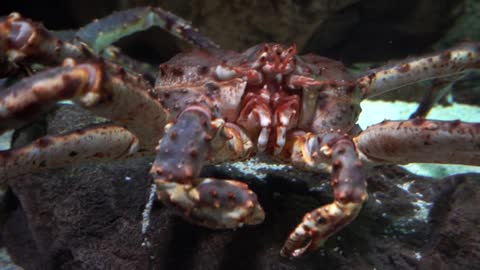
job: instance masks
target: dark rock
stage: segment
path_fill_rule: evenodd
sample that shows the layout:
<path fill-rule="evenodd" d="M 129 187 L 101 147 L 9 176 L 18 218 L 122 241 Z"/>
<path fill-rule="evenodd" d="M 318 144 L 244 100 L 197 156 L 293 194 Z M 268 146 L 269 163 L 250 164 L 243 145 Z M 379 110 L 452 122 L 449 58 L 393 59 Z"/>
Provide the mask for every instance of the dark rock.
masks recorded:
<path fill-rule="evenodd" d="M 257 193 L 267 213 L 266 221 L 262 225 L 242 228 L 235 231 L 215 231 L 188 224 L 178 217 L 172 215 L 160 204 L 154 204 L 148 236 L 149 247 L 141 246 L 145 236 L 141 235 L 142 214 L 150 186 L 149 159 L 135 159 L 104 164 L 92 164 L 80 167 L 51 170 L 15 179 L 11 186 L 19 201 L 18 207 L 12 211 L 3 231 L 3 239 L 15 262 L 26 269 L 147 269 L 151 267 L 155 269 L 394 269 L 431 269 L 439 265 L 445 269 L 471 269 L 480 263 L 478 223 L 480 216 L 476 208 L 480 200 L 479 175 L 464 175 L 437 181 L 412 175 L 396 167 L 377 167 L 368 171 L 370 197 L 359 217 L 342 231 L 327 242 L 321 251 L 296 260 L 289 260 L 279 256 L 279 251 L 285 239 L 304 213 L 330 200 L 330 187 L 319 188 L 312 184 L 325 179 L 325 175 L 305 175 L 308 188 L 289 188 L 297 185 L 285 179 L 298 177 L 301 173 L 294 171 L 285 171 L 280 179 L 273 175 L 280 173 L 274 171 L 262 181 L 250 180 L 250 184 Z M 206 170 L 210 174 L 226 173 L 217 167 Z M 427 216 L 429 208 L 421 209 L 435 202 L 430 221 Z M 283 181 L 272 186 L 270 182 Z"/>
<path fill-rule="evenodd" d="M 27 269 L 36 269 L 39 265 L 41 269 L 100 269 L 126 267 L 122 269 L 134 269 L 133 265 L 145 269 L 148 262 L 148 254 L 143 252 L 137 240 L 141 240 L 139 224 L 135 224 L 135 220 L 140 218 L 144 203 L 145 193 L 148 189 L 148 181 L 124 181 L 126 175 L 136 179 L 148 179 L 148 167 L 137 168 L 137 173 L 132 173 L 129 168 L 101 166 L 86 166 L 72 170 L 68 169 L 28 176 L 13 183 L 12 187 L 20 202 L 20 207 L 5 225 L 6 229 L 3 234 L 4 240 L 14 260 Z M 26 255 L 22 246 L 33 247 L 33 255 Z M 122 178 L 114 178 L 115 173 L 119 173 Z M 64 177 L 60 176 L 62 171 L 68 174 Z M 22 218 L 27 220 L 26 224 L 21 222 Z M 31 233 L 29 242 L 28 229 Z M 23 217 L 17 211 L 22 211 Z M 23 224 L 26 229 L 21 230 Z"/>
<path fill-rule="evenodd" d="M 480 261 L 480 236 L 479 232 L 480 216 L 478 209 L 478 204 L 480 201 L 480 184 L 478 175 L 461 175 L 463 176 L 453 177 L 444 180 L 443 189 L 436 195 L 434 207 L 431 212 L 430 221 L 430 225 L 432 228 L 428 241 L 422 249 L 423 258 L 420 265 L 420 269 L 471 269 L 478 268 Z"/>

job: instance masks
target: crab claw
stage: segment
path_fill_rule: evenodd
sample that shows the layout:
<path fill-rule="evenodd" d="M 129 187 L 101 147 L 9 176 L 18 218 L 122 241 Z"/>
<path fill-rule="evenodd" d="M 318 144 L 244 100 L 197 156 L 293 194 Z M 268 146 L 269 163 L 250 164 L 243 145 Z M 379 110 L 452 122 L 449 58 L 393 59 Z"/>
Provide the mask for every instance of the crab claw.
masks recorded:
<path fill-rule="evenodd" d="M 283 247 L 281 251 L 281 255 L 287 257 L 297 257 L 320 248 L 327 239 L 330 236 L 351 222 L 358 214 L 361 208 L 362 203 L 356 203 L 352 202 L 348 203 L 343 203 L 336 201 L 330 204 L 314 210 L 306 214 L 301 222 L 290 235 Z"/>
<path fill-rule="evenodd" d="M 211 114 L 208 108 L 197 105 L 192 105 L 181 113 L 160 141 L 156 158 L 152 166 L 151 173 L 157 188 L 157 195 L 159 199 L 186 219 L 191 222 L 211 228 L 237 228 L 246 224 L 257 224 L 263 221 L 265 215 L 257 200 L 257 196 L 250 190 L 246 184 L 232 180 L 224 180 L 212 178 L 198 178 L 201 169 L 207 162 L 210 155 L 228 159 L 228 152 L 216 146 L 229 143 L 231 139 L 237 140 L 234 144 L 242 144 L 239 148 L 243 148 L 243 143 L 240 135 L 230 126 L 226 127 L 224 136 L 215 136 L 215 128 L 221 128 L 223 123 L 215 120 L 212 124 Z M 213 140 L 215 140 L 215 147 L 219 152 L 211 153 Z M 239 152 L 231 152 L 233 156 Z M 247 147 L 245 154 L 249 153 Z"/>
<path fill-rule="evenodd" d="M 199 183 L 195 186 L 186 185 L 172 182 L 156 181 L 157 187 L 157 193 L 160 199 L 166 204 L 173 207 L 187 220 L 196 224 L 215 229 L 221 229 L 226 228 L 233 229 L 247 225 L 254 225 L 263 222 L 265 216 L 264 212 L 257 199 L 257 196 L 250 190 L 246 184 L 232 180 L 223 180 L 211 178 L 199 178 Z"/>
<path fill-rule="evenodd" d="M 196 200 L 196 204 L 189 216 L 196 219 L 205 226 L 212 228 L 236 228 L 245 225 L 253 225 L 262 223 L 265 217 L 264 211 L 258 202 L 255 193 L 248 189 L 247 184 L 232 180 L 221 180 L 210 178 L 205 178 L 195 189 L 189 192 Z"/>
<path fill-rule="evenodd" d="M 281 251 L 281 255 L 287 257 L 297 257 L 320 248 L 329 237 L 340 230 L 356 218 L 361 209 L 363 204 L 368 198 L 366 187 L 367 184 L 361 171 L 362 164 L 358 159 L 355 147 L 351 139 L 340 133 L 333 132 L 321 135 L 321 145 L 316 146 L 319 150 L 318 155 L 324 155 L 324 157 L 330 157 L 332 161 L 332 176 L 331 184 L 333 188 L 335 198 L 333 202 L 318 208 L 306 214 L 301 222 L 293 231 L 285 243 Z M 310 149 L 312 148 L 308 145 L 311 141 L 309 134 L 305 134 L 306 137 L 298 141 L 300 148 Z M 307 149 L 304 159 L 313 164 L 315 161 Z"/>

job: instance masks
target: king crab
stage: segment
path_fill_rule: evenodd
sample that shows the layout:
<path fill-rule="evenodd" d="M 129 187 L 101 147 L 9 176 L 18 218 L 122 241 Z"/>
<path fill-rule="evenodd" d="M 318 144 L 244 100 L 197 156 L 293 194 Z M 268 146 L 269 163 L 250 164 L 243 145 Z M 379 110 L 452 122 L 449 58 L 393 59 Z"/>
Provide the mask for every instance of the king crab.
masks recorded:
<path fill-rule="evenodd" d="M 480 44 L 473 42 L 465 43 L 449 50 L 380 67 L 356 78 L 349 74 L 341 63 L 315 55 L 298 56 L 295 48 L 272 43 L 260 44 L 240 53 L 220 49 L 211 41 L 200 34 L 185 21 L 159 8 L 138 8 L 117 13 L 88 25 L 76 32 L 73 39 L 61 38 L 37 24 L 14 13 L 0 23 L 0 74 L 19 75 L 23 69 L 35 70 L 35 74 L 23 79 L 0 93 L 0 131 L 19 128 L 49 109 L 58 101 L 69 100 L 98 115 L 112 120 L 115 124 L 97 126 L 63 135 L 44 137 L 24 147 L 0 152 L 0 176 L 3 184 L 14 180 L 16 176 L 46 167 L 50 168 L 95 160 L 107 160 L 125 158 L 134 155 L 157 155 L 150 172 L 154 180 L 158 199 L 189 222 L 212 228 L 234 228 L 261 223 L 266 217 L 255 195 L 244 183 L 234 180 L 198 177 L 204 165 L 248 159 L 254 155 L 265 156 L 276 162 L 287 163 L 301 169 L 317 171 L 331 170 L 335 201 L 308 213 L 290 235 L 281 250 L 281 255 L 295 257 L 318 249 L 333 234 L 355 219 L 368 196 L 362 170 L 363 163 L 399 163 L 422 162 L 453 163 L 480 165 L 480 124 L 473 123 L 425 120 L 425 112 L 414 119 L 403 121 L 386 121 L 362 130 L 355 124 L 360 112 L 359 103 L 364 99 L 423 80 L 453 75 L 480 67 Z M 161 66 L 154 87 L 138 73 L 152 73 L 146 66 L 123 55 L 109 45 L 124 36 L 156 25 L 187 41 L 195 48 L 192 52 L 179 54 Z"/>

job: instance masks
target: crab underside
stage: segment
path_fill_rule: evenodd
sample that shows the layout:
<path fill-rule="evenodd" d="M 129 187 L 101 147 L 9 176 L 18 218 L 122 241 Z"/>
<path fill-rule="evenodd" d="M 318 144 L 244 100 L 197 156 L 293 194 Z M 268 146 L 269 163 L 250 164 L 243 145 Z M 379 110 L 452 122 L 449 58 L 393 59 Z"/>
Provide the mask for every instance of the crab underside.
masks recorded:
<path fill-rule="evenodd" d="M 385 121 L 362 130 L 356 124 L 362 100 L 423 80 L 436 79 L 447 85 L 450 80 L 444 79 L 480 67 L 480 43 L 469 42 L 448 50 L 383 66 L 366 72 L 356 78 L 348 73 L 341 63 L 315 55 L 298 56 L 295 46 L 287 47 L 272 43 L 260 44 L 241 53 L 223 50 L 183 20 L 158 8 L 137 8 L 116 13 L 86 26 L 66 39 L 15 13 L 0 22 L 0 75 L 11 78 L 25 77 L 0 92 L 0 132 L 22 127 L 62 100 L 69 100 L 98 115 L 112 120 L 112 124 L 96 126 L 63 135 L 44 137 L 23 147 L 0 152 L 0 178 L 2 183 L 14 181 L 16 176 L 44 168 L 58 167 L 96 160 L 120 159 L 137 155 L 156 156 L 150 171 L 160 201 L 190 222 L 211 228 L 236 228 L 246 224 L 258 224 L 264 220 L 265 214 L 256 197 L 246 184 L 232 179 L 200 178 L 199 173 L 203 166 L 247 159 L 255 155 L 266 157 L 275 162 L 290 164 L 300 169 L 331 172 L 335 201 L 307 213 L 288 238 L 280 254 L 286 256 L 298 256 L 317 249 L 332 235 L 354 219 L 367 198 L 366 184 L 362 171 L 363 163 L 397 163 L 424 162 L 480 165 L 480 124 L 457 121 L 438 121 L 424 119 L 436 99 L 434 95 L 422 105 L 412 119 L 403 121 Z M 154 26 L 160 27 L 189 42 L 195 48 L 190 52 L 180 54 L 160 66 L 159 71 L 124 55 L 110 44 L 125 36 Z M 144 79 L 144 75 L 157 78 L 155 85 Z"/>

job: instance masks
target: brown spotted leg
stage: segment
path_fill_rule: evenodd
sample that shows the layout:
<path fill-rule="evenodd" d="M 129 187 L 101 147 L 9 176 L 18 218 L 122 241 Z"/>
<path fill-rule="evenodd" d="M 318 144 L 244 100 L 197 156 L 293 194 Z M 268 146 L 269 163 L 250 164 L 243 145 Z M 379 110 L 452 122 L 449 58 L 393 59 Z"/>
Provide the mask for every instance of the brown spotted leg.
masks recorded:
<path fill-rule="evenodd" d="M 39 139 L 32 143 L 17 149 L 4 151 L 0 151 L 0 184 L 16 176 L 32 172 L 45 168 L 49 168 L 62 167 L 71 164 L 77 164 L 88 161 L 103 160 L 113 160 L 127 157 L 135 152 L 138 147 L 138 139 L 130 132 L 122 127 L 110 126 L 101 126 L 57 136 L 47 136 Z"/>
<path fill-rule="evenodd" d="M 48 110 L 59 100 L 70 100 L 100 116 L 110 119 L 132 131 L 140 140 L 141 150 L 152 152 L 159 139 L 163 133 L 163 129 L 167 121 L 168 114 L 157 100 L 151 98 L 148 91 L 151 90 L 151 85 L 140 77 L 129 73 L 108 64 L 96 63 L 75 64 L 72 60 L 66 60 L 66 66 L 46 70 L 24 79 L 10 87 L 0 93 L 0 132 L 10 129 L 18 128 L 39 116 L 43 112 Z"/>
<path fill-rule="evenodd" d="M 0 94 L 0 132 L 20 127 L 37 117 L 43 112 L 48 111 L 58 101 L 71 98 L 82 95 L 85 101 L 97 96 L 99 91 L 99 83 L 101 79 L 101 72 L 98 71 L 98 66 L 86 64 L 73 67 L 63 67 L 51 69 L 37 74 L 31 77 L 24 79 L 10 87 L 3 90 Z"/>
<path fill-rule="evenodd" d="M 181 113 L 162 139 L 159 144 L 157 156 L 151 170 L 157 189 L 158 198 L 168 206 L 191 222 L 211 228 L 236 228 L 245 224 L 257 224 L 263 221 L 264 213 L 258 202 L 255 194 L 249 190 L 246 184 L 232 180 L 223 180 L 212 178 L 199 178 L 198 176 L 202 167 L 206 164 L 209 159 L 215 159 L 216 151 L 212 151 L 211 141 L 220 138 L 214 138 L 216 133 L 209 110 L 199 105 L 190 107 Z M 234 137 L 236 132 L 232 132 L 229 136 L 224 136 L 227 144 L 229 139 L 241 140 L 239 136 Z"/>
<path fill-rule="evenodd" d="M 316 135 L 308 133 L 294 138 L 294 142 L 291 147 L 287 152 L 291 154 L 291 159 L 295 166 L 319 170 L 323 169 L 321 164 L 329 160 L 332 162 L 332 177 L 331 184 L 334 190 L 334 201 L 310 212 L 305 215 L 302 221 L 293 231 L 285 243 L 281 251 L 282 256 L 291 257 L 296 257 L 318 249 L 332 235 L 354 220 L 360 211 L 363 203 L 367 198 L 366 182 L 361 169 L 362 165 L 358 158 L 355 146 L 348 136 L 332 131 L 331 133 Z"/>
<path fill-rule="evenodd" d="M 424 163 L 447 163 L 473 165 L 480 165 L 480 123 L 469 123 L 457 121 L 438 121 L 419 119 L 404 121 L 385 121 L 379 124 L 368 127 L 365 131 L 361 132 L 354 140 L 360 153 L 362 158 L 371 162 L 405 164 L 415 162 Z"/>
<path fill-rule="evenodd" d="M 17 128 L 38 116 L 42 112 L 48 110 L 59 100 L 72 99 L 82 106 L 100 114 L 128 124 L 132 115 L 128 114 L 127 119 L 122 119 L 124 113 L 134 109 L 127 105 L 127 100 L 131 105 L 142 104 L 145 112 L 152 107 L 161 111 L 163 109 L 147 103 L 149 99 L 146 93 L 133 90 L 133 86 L 143 86 L 140 81 L 129 79 L 129 74 L 123 74 L 121 81 L 115 77 L 105 82 L 104 77 L 109 75 L 104 74 L 103 66 L 99 64 L 83 64 L 77 65 L 70 63 L 72 65 L 47 70 L 26 78 L 4 90 L 0 94 L 0 131 Z M 136 136 L 124 128 L 111 126 L 93 128 L 64 135 L 42 138 L 22 148 L 1 152 L 0 165 L 0 175 L 2 181 L 13 176 L 45 167 L 57 167 L 65 165 L 71 162 L 76 163 L 89 160 L 122 158 L 136 151 L 139 145 L 139 141 Z M 153 115 L 161 124 L 164 114 L 157 115 Z"/>
<path fill-rule="evenodd" d="M 379 68 L 371 70 L 357 79 L 357 84 L 360 88 L 363 94 L 363 98 L 367 98 L 385 93 L 403 86 L 430 79 L 455 75 L 460 74 L 470 69 L 480 69 L 480 43 L 476 42 L 466 42 L 454 48 L 422 57 L 408 59 L 394 64 L 389 64 Z"/>
<path fill-rule="evenodd" d="M 42 25 L 23 18 L 15 12 L 5 20 L 0 22 L 0 58 L 6 58 L 8 62 L 25 64 L 40 63 L 45 66 L 61 64 L 67 62 L 69 66 L 45 71 L 21 83 L 16 88 L 29 88 L 27 84 L 31 85 L 32 90 L 21 90 L 26 95 L 19 95 L 19 99 L 13 98 L 19 90 L 13 91 L 12 98 L 25 103 L 11 103 L 10 106 L 18 107 L 14 117 L 9 118 L 7 125 L 4 120 L 0 125 L 0 130 L 12 125 L 13 119 L 23 118 L 20 122 L 24 122 L 41 111 L 46 109 L 56 101 L 73 98 L 77 103 L 99 115 L 110 119 L 133 131 L 140 138 L 141 150 L 152 151 L 163 133 L 163 128 L 167 122 L 168 114 L 157 100 L 149 95 L 153 87 L 140 76 L 110 61 L 105 62 L 94 55 L 84 44 L 75 39 L 71 41 L 61 40 L 45 29 Z M 96 27 L 91 26 L 90 38 L 98 37 L 103 30 L 108 29 L 118 32 L 120 20 L 114 20 L 117 24 L 110 27 L 104 26 L 110 21 L 106 19 L 103 23 L 95 22 Z M 73 88 L 66 84 L 79 83 L 84 84 L 89 81 L 92 85 L 80 93 L 66 93 Z M 55 89 L 65 89 L 57 91 L 47 91 L 49 84 L 55 85 Z M 117 58 L 111 50 L 107 50 L 108 58 Z M 0 106 L 0 119 L 5 119 L 5 113 Z M 108 33 L 109 40 L 115 41 L 113 33 Z M 67 87 L 62 88 L 58 85 L 64 83 Z M 75 62 L 88 62 L 79 65 Z M 28 95 L 29 101 L 23 98 Z"/>

